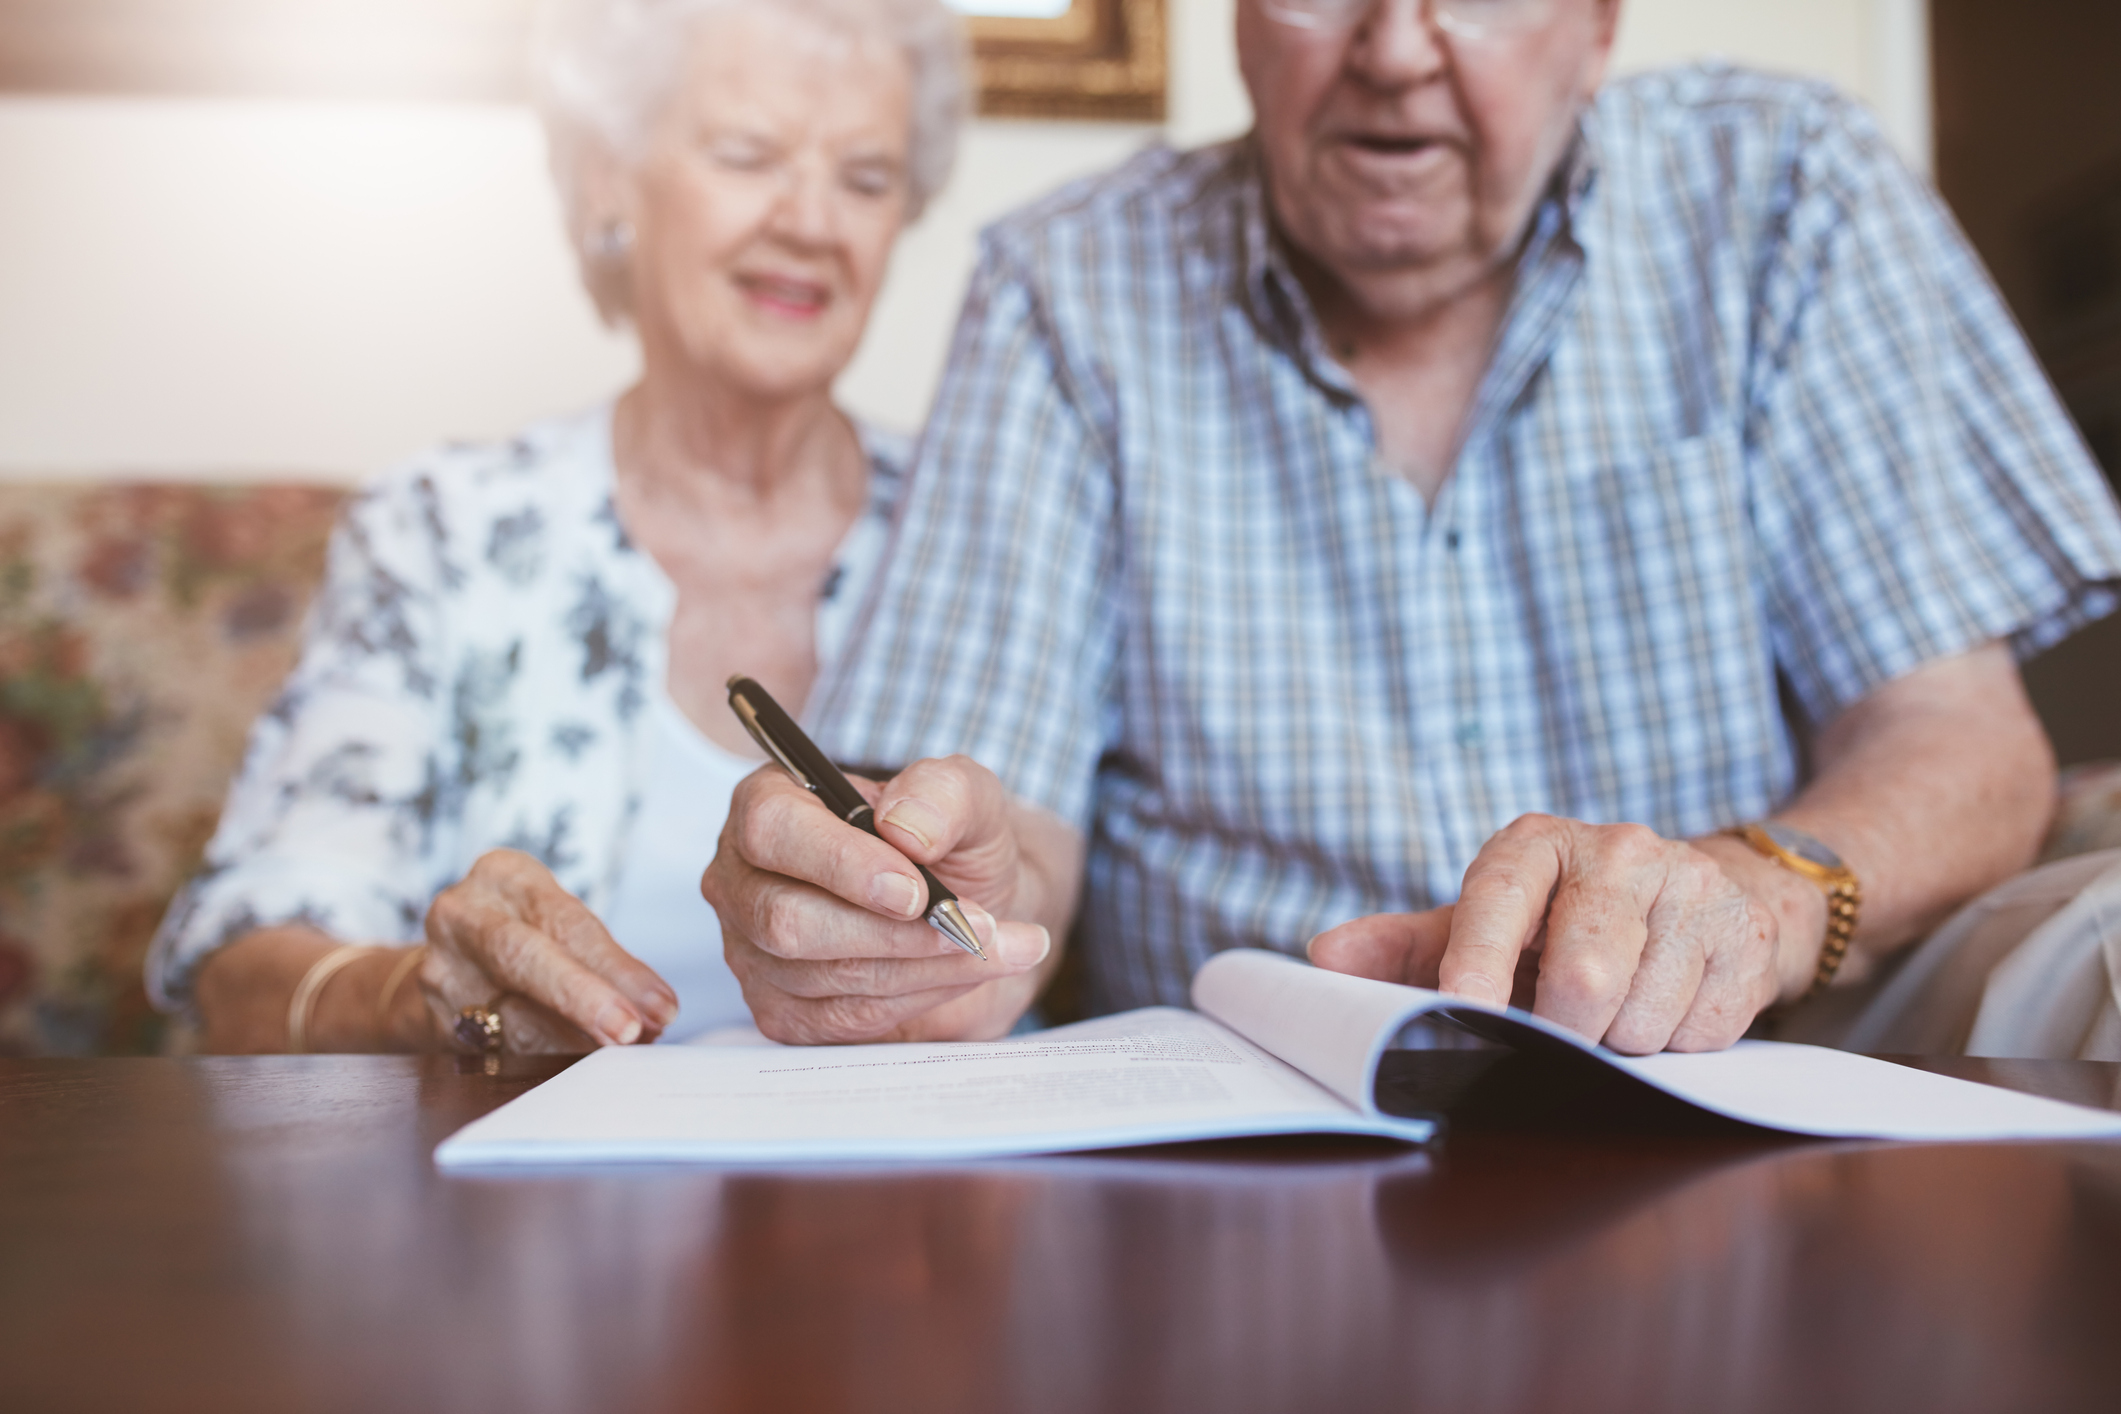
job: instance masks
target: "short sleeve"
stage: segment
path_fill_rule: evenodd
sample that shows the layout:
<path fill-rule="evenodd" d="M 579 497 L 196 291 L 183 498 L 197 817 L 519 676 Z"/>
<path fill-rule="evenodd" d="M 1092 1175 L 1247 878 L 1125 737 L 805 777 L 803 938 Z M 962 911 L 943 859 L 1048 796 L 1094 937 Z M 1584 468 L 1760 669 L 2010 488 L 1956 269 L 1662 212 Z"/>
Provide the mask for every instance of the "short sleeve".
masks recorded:
<path fill-rule="evenodd" d="M 417 475 L 366 493 L 350 502 L 333 534 L 325 575 L 306 624 L 301 657 L 276 700 L 253 728 L 246 756 L 199 874 L 179 893 L 152 944 L 147 963 L 149 994 L 166 1009 L 188 1006 L 196 968 L 210 953 L 254 929 L 301 922 L 348 941 L 393 942 L 419 938 L 426 902 L 444 882 L 438 871 L 453 852 L 452 765 L 439 595 L 453 574 L 434 532 L 439 511 L 431 482 Z"/>
<path fill-rule="evenodd" d="M 1758 285 L 1747 433 L 1754 505 L 1778 661 L 1813 721 L 1827 721 L 1877 687 L 1931 660 L 2004 639 L 2027 657 L 2114 609 L 2121 572 L 2121 526 L 2111 492 L 1975 256 L 1934 193 L 1895 159 L 1866 115 L 1840 100 L 1821 100 L 1795 151 L 1786 215 L 1772 235 Z"/>
<path fill-rule="evenodd" d="M 1060 359 L 1029 282 L 1016 276 L 990 243 L 972 285 L 928 430 L 915 456 L 881 573 L 846 658 L 821 686 L 813 721 L 820 744 L 842 762 L 889 768 L 927 757 L 965 753 L 995 772 L 1011 790 L 1087 831 L 1095 770 L 1105 745 L 1117 645 L 1115 499 L 1111 457 Z"/>

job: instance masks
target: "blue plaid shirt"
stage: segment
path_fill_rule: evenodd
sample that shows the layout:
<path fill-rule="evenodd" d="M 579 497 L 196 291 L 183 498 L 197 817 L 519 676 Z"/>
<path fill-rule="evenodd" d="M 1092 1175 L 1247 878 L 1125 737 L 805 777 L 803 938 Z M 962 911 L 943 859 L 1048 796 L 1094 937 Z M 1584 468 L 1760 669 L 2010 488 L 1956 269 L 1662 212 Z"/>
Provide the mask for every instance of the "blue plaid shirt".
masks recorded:
<path fill-rule="evenodd" d="M 1972 254 L 1935 197 L 1893 159 L 1869 117 L 1826 89 L 1718 67 L 1640 77 L 1605 92 L 1533 222 L 1511 311 L 1453 472 L 1433 505 L 1378 461 L 1371 414 L 1328 348 L 1271 235 L 1252 146 L 1153 152 L 992 228 L 865 630 L 817 704 L 821 739 L 839 759 L 886 764 L 963 751 L 1085 831 L 1091 844 L 1081 935 L 1096 1007 L 1183 1002 L 1190 973 L 1215 950 L 1252 944 L 1289 949 L 1355 915 L 1448 902 L 1489 834 L 1525 811 L 1642 825 L 1681 838 L 1768 813 L 1800 784 L 1790 700 L 1819 723 L 1924 662 L 2003 638 L 2031 654 L 2115 607 L 2121 532 L 2111 496 Z"/>

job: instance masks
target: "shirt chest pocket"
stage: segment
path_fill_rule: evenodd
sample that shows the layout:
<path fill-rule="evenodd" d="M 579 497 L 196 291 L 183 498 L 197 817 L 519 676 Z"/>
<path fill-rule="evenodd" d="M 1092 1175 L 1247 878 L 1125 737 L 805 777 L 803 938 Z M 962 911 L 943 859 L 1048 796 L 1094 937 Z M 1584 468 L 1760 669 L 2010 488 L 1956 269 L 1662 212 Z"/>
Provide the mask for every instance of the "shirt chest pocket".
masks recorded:
<path fill-rule="evenodd" d="M 1774 699 L 1772 650 L 1765 622 L 1740 437 L 1732 430 L 1679 441 L 1632 455 L 1565 466 L 1553 478 L 1525 477 L 1518 483 L 1516 573 L 1525 590 L 1538 678 L 1547 689 L 1548 730 L 1557 739 L 1582 744 L 1565 755 L 1587 778 L 1565 782 L 1561 794 L 1592 799 L 1627 818 L 1666 819 L 1686 780 L 1714 779 L 1736 756 L 1758 754 Z"/>
<path fill-rule="evenodd" d="M 1561 566 L 1575 582 L 1567 587 L 1575 603 L 1607 603 L 1621 618 L 1656 617 L 1669 630 L 1683 635 L 1687 622 L 1683 604 L 1750 592 L 1754 540 L 1746 500 L 1742 443 L 1736 430 L 1720 430 L 1611 458 L 1570 459 L 1562 464 L 1560 484 L 1535 491 L 1520 513 L 1534 526 L 1548 519 L 1549 563 Z"/>

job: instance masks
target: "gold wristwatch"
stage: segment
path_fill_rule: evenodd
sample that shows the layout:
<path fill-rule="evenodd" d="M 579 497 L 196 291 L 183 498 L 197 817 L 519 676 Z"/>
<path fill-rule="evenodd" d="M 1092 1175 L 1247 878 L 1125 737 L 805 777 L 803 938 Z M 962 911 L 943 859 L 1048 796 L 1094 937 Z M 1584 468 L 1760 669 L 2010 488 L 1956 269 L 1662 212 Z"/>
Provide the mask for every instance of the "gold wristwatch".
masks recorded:
<path fill-rule="evenodd" d="M 1812 983 L 1797 1000 L 1804 1001 L 1824 990 L 1845 960 L 1858 920 L 1863 896 L 1858 878 L 1832 849 L 1808 834 L 1771 820 L 1728 828 L 1724 833 L 1742 840 L 1755 851 L 1819 886 L 1827 894 L 1828 916 L 1825 937 Z"/>

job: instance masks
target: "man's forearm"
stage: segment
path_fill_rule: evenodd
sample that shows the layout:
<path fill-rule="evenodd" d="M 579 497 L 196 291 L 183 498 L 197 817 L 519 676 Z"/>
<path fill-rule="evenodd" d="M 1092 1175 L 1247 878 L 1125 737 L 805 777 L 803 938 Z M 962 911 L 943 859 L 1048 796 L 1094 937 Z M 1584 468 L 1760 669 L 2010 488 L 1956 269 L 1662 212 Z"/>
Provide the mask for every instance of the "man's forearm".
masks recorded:
<path fill-rule="evenodd" d="M 1997 643 L 1958 657 L 1936 661 L 1882 688 L 1835 720 L 1819 738 L 1817 777 L 1775 817 L 1828 843 L 1858 875 L 1864 891 L 1863 909 L 1842 979 L 1857 981 L 1883 956 L 1936 927 L 1954 908 L 2031 864 L 2053 811 L 2056 771 L 2052 748 L 2027 698 L 2009 649 Z M 1819 922 L 1799 943 L 1785 978 L 1809 985 L 1805 952 L 1815 961 L 1824 918 L 1823 907 L 1810 912 Z M 1788 885 L 1818 891 L 1784 870 L 1777 914 L 1808 900 Z"/>

